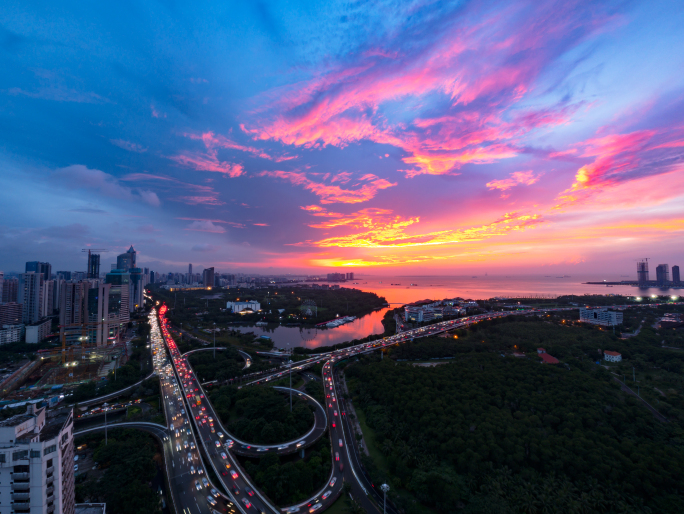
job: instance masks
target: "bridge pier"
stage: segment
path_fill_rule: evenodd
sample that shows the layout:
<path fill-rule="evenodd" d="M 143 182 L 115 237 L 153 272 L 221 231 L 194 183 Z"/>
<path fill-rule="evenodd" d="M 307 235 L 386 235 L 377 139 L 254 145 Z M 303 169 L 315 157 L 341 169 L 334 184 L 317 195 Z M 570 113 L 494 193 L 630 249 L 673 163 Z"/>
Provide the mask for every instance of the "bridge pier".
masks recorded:
<path fill-rule="evenodd" d="M 301 450 L 301 458 L 304 459 L 305 455 L 305 450 L 303 447 Z"/>

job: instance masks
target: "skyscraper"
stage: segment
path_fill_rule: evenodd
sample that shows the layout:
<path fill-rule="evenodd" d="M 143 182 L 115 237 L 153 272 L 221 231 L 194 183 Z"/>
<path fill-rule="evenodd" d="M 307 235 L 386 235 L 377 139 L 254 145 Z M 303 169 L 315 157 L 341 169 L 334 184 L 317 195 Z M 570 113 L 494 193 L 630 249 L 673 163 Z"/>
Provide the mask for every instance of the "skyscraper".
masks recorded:
<path fill-rule="evenodd" d="M 95 278 L 95 279 L 99 278 L 100 270 L 100 254 L 93 254 L 89 249 L 88 251 L 87 276 L 87 278 Z"/>
<path fill-rule="evenodd" d="M 43 273 L 31 271 L 20 275 L 18 297 L 18 303 L 22 305 L 22 316 L 24 325 L 34 323 L 41 319 L 44 316 L 43 305 L 44 284 Z"/>
<path fill-rule="evenodd" d="M 656 268 L 656 281 L 657 285 L 663 287 L 669 285 L 670 281 L 669 280 L 669 264 L 659 264 Z"/>
<path fill-rule="evenodd" d="M 2 303 L 3 292 L 4 286 L 4 272 L 0 271 L 0 303 Z"/>
<path fill-rule="evenodd" d="M 51 276 L 51 267 L 50 263 L 44 262 L 34 261 L 26 262 L 25 269 L 26 272 L 31 272 L 42 273 L 45 280 L 50 280 Z"/>
<path fill-rule="evenodd" d="M 214 269 L 212 266 L 211 268 L 207 268 L 203 270 L 203 283 L 204 287 L 214 287 Z"/>
<path fill-rule="evenodd" d="M 188 268 L 188 274 L 191 275 L 192 275 L 192 265 L 193 264 L 189 263 Z"/>
<path fill-rule="evenodd" d="M 680 273 L 680 269 L 678 265 L 674 265 L 672 268 L 672 279 L 673 285 L 677 285 L 677 286 L 681 285 Z"/>
<path fill-rule="evenodd" d="M 644 259 L 637 262 L 637 275 L 638 285 L 641 287 L 645 287 L 649 280 L 648 259 Z"/>
<path fill-rule="evenodd" d="M 143 294 L 144 286 L 142 269 L 138 268 L 133 268 L 129 270 L 130 280 L 129 305 L 129 311 L 134 313 L 136 309 L 143 307 Z"/>
<path fill-rule="evenodd" d="M 136 267 L 136 258 L 137 254 L 135 250 L 132 245 L 131 245 L 128 251 L 124 253 L 117 256 L 117 269 L 122 270 L 125 272 L 131 269 Z"/>
<path fill-rule="evenodd" d="M 130 293 L 130 274 L 122 270 L 113 270 L 105 276 L 105 283 L 111 284 L 108 307 L 109 307 L 109 319 L 118 321 L 119 333 L 122 333 L 130 319 L 129 297 Z M 113 324 L 110 324 L 111 331 Z"/>

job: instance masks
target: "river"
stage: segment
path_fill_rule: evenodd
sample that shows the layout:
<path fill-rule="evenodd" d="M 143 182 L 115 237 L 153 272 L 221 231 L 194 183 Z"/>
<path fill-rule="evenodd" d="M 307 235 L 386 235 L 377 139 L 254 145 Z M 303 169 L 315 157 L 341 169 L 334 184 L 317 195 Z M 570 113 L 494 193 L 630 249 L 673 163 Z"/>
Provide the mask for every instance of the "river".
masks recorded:
<path fill-rule="evenodd" d="M 619 286 L 587 285 L 582 282 L 634 280 L 634 277 L 608 274 L 604 275 L 550 276 L 535 275 L 523 276 L 394 276 L 359 275 L 356 280 L 346 282 L 342 286 L 373 292 L 385 298 L 393 308 L 403 304 L 428 299 L 441 299 L 459 297 L 469 299 L 486 299 L 498 296 L 522 297 L 540 295 L 584 294 L 655 295 L 679 295 L 684 289 L 663 290 L 654 288 L 642 289 L 631 286 Z M 381 322 L 387 309 L 383 309 L 336 328 L 318 329 L 310 327 L 292 327 L 272 325 L 268 327 L 240 326 L 234 328 L 242 332 L 250 332 L 271 337 L 276 347 L 281 348 L 300 346 L 311 348 L 336 344 L 363 338 L 369 335 L 382 333 L 384 329 Z"/>

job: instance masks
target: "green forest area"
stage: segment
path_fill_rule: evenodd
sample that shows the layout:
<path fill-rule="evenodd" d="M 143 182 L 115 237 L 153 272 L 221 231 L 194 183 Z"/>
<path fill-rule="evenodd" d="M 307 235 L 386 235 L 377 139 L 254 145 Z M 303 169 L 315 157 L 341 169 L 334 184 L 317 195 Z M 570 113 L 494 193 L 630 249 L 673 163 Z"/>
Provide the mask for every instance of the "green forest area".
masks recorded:
<path fill-rule="evenodd" d="M 684 352 L 662 348 L 662 339 L 682 337 L 651 326 L 660 313 L 651 309 L 629 313 L 638 322 L 645 320 L 640 335 L 623 340 L 609 331 L 559 318 L 508 318 L 483 322 L 446 338 L 430 338 L 407 343 L 389 351 L 389 360 L 370 355 L 345 368 L 351 396 L 371 433 L 364 434 L 377 454 L 363 460 L 375 483 L 388 480 L 393 501 L 409 514 L 425 511 L 423 505 L 436 512 L 492 513 L 579 512 L 684 512 L 684 493 L 681 479 L 684 471 L 683 390 Z M 633 370 L 636 383 L 627 375 L 627 386 L 639 386 L 643 397 L 670 419 L 667 423 L 658 422 L 640 400 L 621 391 L 615 378 Z M 624 362 L 606 365 L 597 350 L 620 351 Z M 539 346 L 561 361 L 558 365 L 541 364 L 536 351 Z M 418 367 L 402 360 L 445 359 L 436 367 Z M 512 358 L 511 350 L 526 352 L 527 358 Z"/>
<path fill-rule="evenodd" d="M 234 347 L 227 346 L 225 350 L 217 350 L 214 358 L 214 351 L 209 350 L 190 354 L 188 357 L 194 371 L 200 382 L 211 381 L 215 380 L 222 381 L 238 377 L 244 374 L 252 373 L 266 369 L 274 368 L 274 364 L 268 362 L 255 355 L 251 360 L 252 363 L 249 368 L 244 369 L 245 361 Z"/>
<path fill-rule="evenodd" d="M 136 430 L 110 429 L 106 446 L 104 435 L 99 433 L 80 436 L 73 441 L 76 447 L 86 443 L 89 451 L 93 451 L 93 459 L 105 472 L 90 470 L 76 477 L 76 503 L 93 502 L 103 502 L 107 504 L 107 513 L 116 514 L 152 514 L 161 512 L 160 496 L 152 486 L 152 482 L 162 465 L 162 456 L 154 438 L 149 434 Z"/>
<path fill-rule="evenodd" d="M 269 387 L 253 387 L 242 389 L 232 386 L 223 386 L 208 393 L 211 402 L 217 414 L 226 428 L 238 438 L 254 444 L 274 444 L 293 440 L 304 434 L 313 426 L 314 416 L 312 408 L 296 396 L 293 399 L 293 409 L 290 413 L 288 396 Z"/>
<path fill-rule="evenodd" d="M 155 299 L 166 303 L 170 308 L 166 316 L 177 327 L 181 322 L 185 326 L 213 328 L 214 322 L 219 326 L 237 322 L 253 323 L 257 321 L 265 321 L 273 323 L 313 325 L 333 319 L 337 316 L 352 316 L 361 317 L 386 305 L 386 299 L 373 293 L 347 288 L 320 290 L 297 288 L 287 289 L 283 288 L 273 289 L 224 289 L 209 291 L 204 290 L 171 292 L 157 287 L 152 292 Z M 252 300 L 260 303 L 262 312 L 250 314 L 233 313 L 226 308 L 227 301 L 245 301 Z M 307 314 L 307 308 L 302 306 L 306 300 L 315 301 L 316 309 Z"/>
<path fill-rule="evenodd" d="M 269 455 L 259 460 L 243 459 L 244 467 L 257 486 L 271 499 L 279 506 L 287 506 L 311 497 L 316 492 L 321 489 L 330 476 L 331 470 L 331 453 L 329 437 L 323 437 L 312 448 L 308 449 L 304 459 L 299 458 L 298 454 L 282 457 L 275 455 Z"/>

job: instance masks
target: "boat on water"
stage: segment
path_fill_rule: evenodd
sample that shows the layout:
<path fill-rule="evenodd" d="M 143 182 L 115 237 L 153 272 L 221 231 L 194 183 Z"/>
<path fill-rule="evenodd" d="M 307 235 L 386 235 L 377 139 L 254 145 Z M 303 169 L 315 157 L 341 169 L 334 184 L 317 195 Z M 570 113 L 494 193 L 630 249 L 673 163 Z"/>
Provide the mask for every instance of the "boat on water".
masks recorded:
<path fill-rule="evenodd" d="M 354 316 L 346 316 L 348 317 L 343 317 L 332 320 L 326 323 L 325 326 L 329 328 L 334 328 L 350 322 L 355 320 L 357 318 Z"/>
<path fill-rule="evenodd" d="M 410 286 L 417 286 L 419 285 L 415 283 L 411 283 Z"/>
<path fill-rule="evenodd" d="M 395 286 L 399 286 L 402 284 L 398 283 L 393 283 L 390 285 Z"/>

